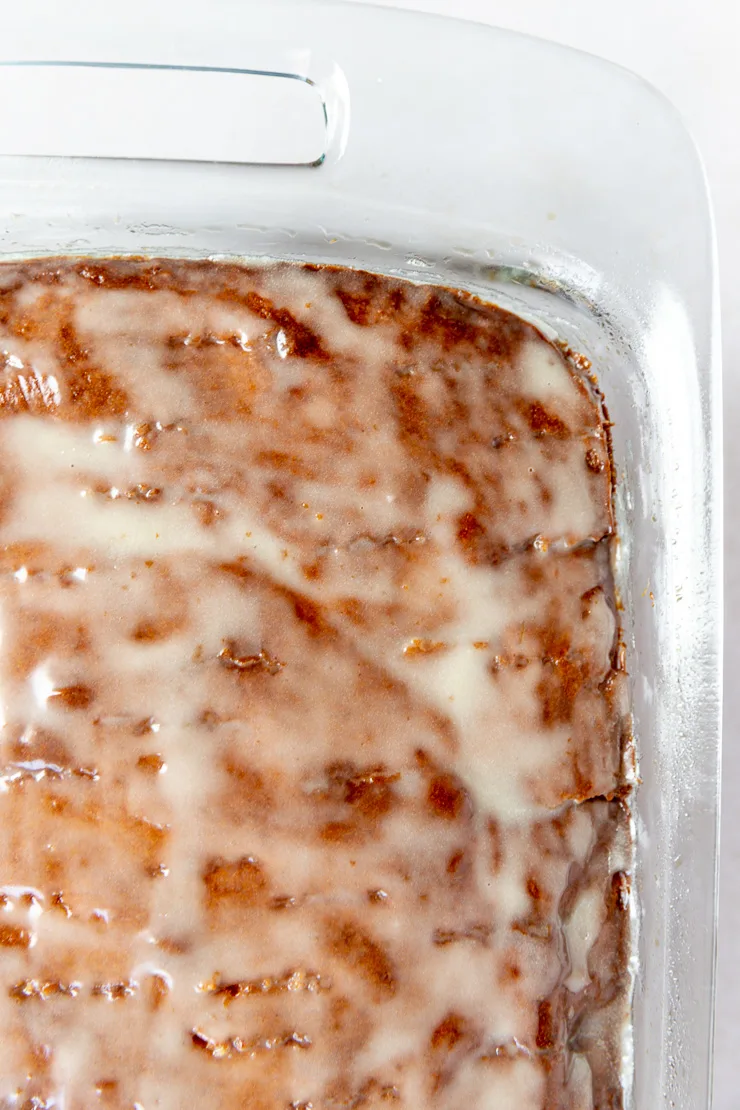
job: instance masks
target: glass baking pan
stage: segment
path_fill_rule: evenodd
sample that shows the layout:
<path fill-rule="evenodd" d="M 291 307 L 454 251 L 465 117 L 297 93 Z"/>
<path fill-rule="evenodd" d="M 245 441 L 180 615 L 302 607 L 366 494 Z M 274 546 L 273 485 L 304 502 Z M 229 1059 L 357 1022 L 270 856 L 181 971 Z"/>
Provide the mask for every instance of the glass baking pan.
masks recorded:
<path fill-rule="evenodd" d="M 691 140 L 673 108 L 640 78 L 595 58 L 520 35 L 452 20 L 357 5 L 222 2 L 208 4 L 161 3 L 156 27 L 143 4 L 116 5 L 115 17 L 93 6 L 28 3 L 5 15 L 0 76 L 0 258 L 69 254 L 284 258 L 346 265 L 469 289 L 526 317 L 591 360 L 613 422 L 619 535 L 617 566 L 638 755 L 635 985 L 633 1059 L 624 1063 L 636 1110 L 706 1110 L 710 1097 L 715 944 L 721 648 L 721 428 L 717 277 L 712 224 L 703 170 Z"/>

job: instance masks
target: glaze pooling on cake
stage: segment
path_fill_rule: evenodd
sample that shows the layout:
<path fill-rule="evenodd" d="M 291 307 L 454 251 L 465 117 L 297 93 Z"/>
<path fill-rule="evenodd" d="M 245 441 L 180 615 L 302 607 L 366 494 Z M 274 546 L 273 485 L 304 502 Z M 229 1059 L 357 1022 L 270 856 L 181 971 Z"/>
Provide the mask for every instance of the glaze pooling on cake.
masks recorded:
<path fill-rule="evenodd" d="M 621 1106 L 621 1046 L 628 1015 L 630 838 L 623 765 L 627 717 L 610 562 L 612 473 L 604 413 L 590 386 L 533 326 L 464 294 L 330 267 L 183 262 L 46 260 L 0 266 L 0 543 L 2 755 L 0 973 L 0 1106 L 139 1107 L 407 1107 L 542 1110 Z"/>

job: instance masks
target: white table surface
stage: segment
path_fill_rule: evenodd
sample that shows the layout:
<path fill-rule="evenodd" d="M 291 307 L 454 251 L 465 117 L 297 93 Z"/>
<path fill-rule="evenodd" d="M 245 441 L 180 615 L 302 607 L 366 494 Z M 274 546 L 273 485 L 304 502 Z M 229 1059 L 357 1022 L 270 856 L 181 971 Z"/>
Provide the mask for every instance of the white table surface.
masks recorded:
<path fill-rule="evenodd" d="M 705 158 L 715 209 L 721 266 L 724 341 L 726 508 L 728 526 L 732 523 L 733 492 L 740 486 L 740 437 L 737 430 L 740 417 L 740 280 L 733 269 L 735 255 L 740 255 L 740 54 L 740 3 L 736 0 L 376 0 L 382 4 L 469 18 L 527 32 L 589 51 L 635 70 L 666 93 L 683 114 Z M 726 541 L 726 676 L 722 843 L 715 1085 L 714 1110 L 740 1110 L 740 1092 L 735 1074 L 740 1065 L 740 803 L 740 737 L 735 723 L 740 717 L 740 682 L 733 679 L 740 661 L 740 534 L 736 530 Z"/>

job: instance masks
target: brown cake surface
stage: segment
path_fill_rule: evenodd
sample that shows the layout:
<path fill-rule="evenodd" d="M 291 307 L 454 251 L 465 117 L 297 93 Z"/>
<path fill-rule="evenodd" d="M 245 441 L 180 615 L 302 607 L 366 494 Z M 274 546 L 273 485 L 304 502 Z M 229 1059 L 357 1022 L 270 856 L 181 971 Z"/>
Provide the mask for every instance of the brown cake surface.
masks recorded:
<path fill-rule="evenodd" d="M 533 326 L 464 295 L 352 271 L 284 265 L 245 267 L 212 262 L 55 260 L 0 265 L 0 706 L 3 715 L 0 800 L 0 1107 L 119 1110 L 340 1110 L 614 1110 L 622 1106 L 621 1063 L 628 1012 L 630 838 L 622 769 L 626 714 L 609 552 L 613 528 L 610 460 L 604 413 L 586 380 Z"/>

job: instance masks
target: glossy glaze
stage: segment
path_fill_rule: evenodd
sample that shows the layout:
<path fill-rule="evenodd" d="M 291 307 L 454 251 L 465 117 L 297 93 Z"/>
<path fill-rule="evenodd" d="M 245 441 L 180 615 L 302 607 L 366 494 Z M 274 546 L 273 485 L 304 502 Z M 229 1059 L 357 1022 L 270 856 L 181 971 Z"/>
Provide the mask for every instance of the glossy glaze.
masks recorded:
<path fill-rule="evenodd" d="M 621 1041 L 626 1019 L 630 848 L 624 797 L 625 698 L 610 570 L 611 472 L 603 413 L 587 381 L 532 326 L 460 294 L 334 269 L 199 263 L 54 261 L 0 266 L 0 574 L 2 744 L 0 978 L 2 1105 L 135 1108 L 246 1107 L 262 1110 L 356 1107 L 547 1110 L 618 1106 Z"/>

